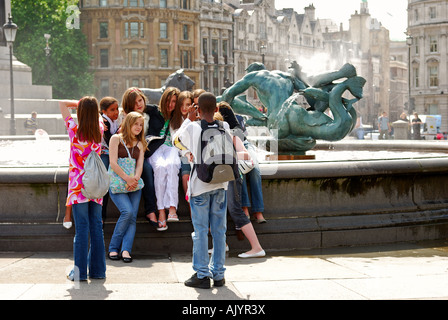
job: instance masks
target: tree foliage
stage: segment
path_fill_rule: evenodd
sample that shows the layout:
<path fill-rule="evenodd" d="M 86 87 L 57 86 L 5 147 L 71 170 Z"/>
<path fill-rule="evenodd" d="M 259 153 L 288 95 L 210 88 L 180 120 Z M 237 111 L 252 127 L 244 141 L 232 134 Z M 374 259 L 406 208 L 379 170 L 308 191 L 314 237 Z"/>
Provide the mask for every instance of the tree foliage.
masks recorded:
<path fill-rule="evenodd" d="M 89 70 L 90 57 L 88 51 L 86 39 L 80 28 L 74 28 L 67 25 L 74 13 L 69 7 L 77 5 L 78 1 L 54 0 L 11 0 L 13 20 L 19 27 L 14 45 L 14 53 L 18 60 L 26 64 L 32 68 L 33 84 L 51 84 L 53 88 L 53 99 L 78 99 L 85 95 L 94 93 L 93 80 L 93 75 Z M 46 41 L 43 34 L 51 34 L 49 45 L 51 49 L 51 54 L 48 59 L 45 53 Z"/>

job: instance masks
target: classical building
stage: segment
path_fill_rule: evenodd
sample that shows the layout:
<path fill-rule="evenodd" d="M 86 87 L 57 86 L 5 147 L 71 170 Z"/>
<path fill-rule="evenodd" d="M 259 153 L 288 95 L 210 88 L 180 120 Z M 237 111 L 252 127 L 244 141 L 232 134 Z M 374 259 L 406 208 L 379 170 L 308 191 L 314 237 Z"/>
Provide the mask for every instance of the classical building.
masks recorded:
<path fill-rule="evenodd" d="M 377 119 L 381 112 L 386 111 L 392 121 L 398 119 L 399 111 L 394 107 L 391 108 L 390 101 L 391 94 L 390 87 L 390 49 L 389 31 L 381 25 L 379 21 L 371 17 L 367 2 L 361 2 L 360 11 L 356 11 L 350 18 L 348 31 L 344 31 L 341 25 L 340 31 L 325 33 L 325 45 L 333 60 L 340 65 L 346 62 L 352 63 L 357 69 L 358 74 L 367 80 L 364 90 L 364 98 L 357 105 L 358 110 L 363 118 L 363 122 L 377 128 Z M 402 105 L 398 108 L 402 111 Z"/>
<path fill-rule="evenodd" d="M 181 68 L 198 85 L 201 79 L 199 23 L 200 9 L 200 0 L 81 0 L 80 4 L 82 28 L 87 37 L 89 52 L 93 57 L 91 68 L 95 75 L 95 84 L 97 88 L 97 98 L 110 95 L 120 99 L 125 90 L 132 86 L 147 88 L 160 88 L 170 74 Z"/>
<path fill-rule="evenodd" d="M 200 33 L 200 43 L 196 43 L 200 49 L 200 58 L 201 76 L 200 87 L 216 95 L 220 94 L 222 89 L 234 81 L 234 65 L 233 52 L 234 48 L 233 33 L 233 13 L 234 9 L 230 6 L 219 1 L 200 0 L 200 16 L 199 21 Z"/>
<path fill-rule="evenodd" d="M 442 122 L 440 130 L 444 132 L 448 131 L 448 59 L 448 42 L 447 38 L 448 30 L 448 2 L 445 0 L 408 0 L 408 39 L 410 47 L 410 56 L 411 100 L 410 109 L 420 114 L 435 115 L 442 115 Z"/>

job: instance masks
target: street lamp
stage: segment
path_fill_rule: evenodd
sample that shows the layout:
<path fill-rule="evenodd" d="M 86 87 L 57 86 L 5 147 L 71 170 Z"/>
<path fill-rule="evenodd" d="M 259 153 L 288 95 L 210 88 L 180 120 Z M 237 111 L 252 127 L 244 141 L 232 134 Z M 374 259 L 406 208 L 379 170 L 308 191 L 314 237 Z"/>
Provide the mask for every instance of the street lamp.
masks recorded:
<path fill-rule="evenodd" d="M 15 40 L 16 33 L 18 28 L 12 21 L 11 13 L 8 16 L 8 23 L 4 24 L 3 28 L 6 41 L 9 46 L 10 50 L 10 86 L 11 108 L 10 131 L 11 136 L 16 134 L 16 129 L 14 109 L 14 97 L 13 74 L 13 44 Z"/>
<path fill-rule="evenodd" d="M 48 85 L 52 84 L 51 83 L 50 78 L 51 80 L 50 67 L 50 61 L 49 61 L 51 53 L 51 49 L 49 46 L 49 40 L 51 37 L 51 35 L 49 34 L 44 34 L 44 38 L 46 39 L 46 47 L 44 48 L 46 56 L 47 82 Z"/>
<path fill-rule="evenodd" d="M 263 43 L 260 47 L 260 48 L 262 59 L 263 66 L 265 63 L 265 55 L 266 47 Z"/>
<path fill-rule="evenodd" d="M 413 44 L 413 37 L 409 34 L 407 34 L 406 42 L 408 46 L 408 106 L 409 114 L 413 111 L 413 107 L 411 104 L 411 48 Z"/>

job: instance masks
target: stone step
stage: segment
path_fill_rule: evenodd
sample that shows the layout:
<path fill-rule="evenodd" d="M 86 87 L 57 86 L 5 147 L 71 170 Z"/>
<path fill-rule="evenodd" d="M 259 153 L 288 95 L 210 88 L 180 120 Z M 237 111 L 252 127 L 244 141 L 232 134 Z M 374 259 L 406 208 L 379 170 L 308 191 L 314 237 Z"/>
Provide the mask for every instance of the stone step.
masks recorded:
<path fill-rule="evenodd" d="M 435 211 L 403 213 L 399 213 L 383 215 L 365 215 L 358 218 L 351 216 L 310 218 L 288 217 L 290 218 L 268 217 L 268 222 L 264 224 L 252 223 L 263 248 L 271 250 L 280 249 L 305 249 L 326 248 L 338 246 L 363 245 L 383 243 L 414 241 L 443 238 L 448 232 L 448 209 Z M 64 251 L 71 250 L 73 246 L 74 227 L 68 230 L 62 227 L 62 222 L 51 222 L 15 223 L 10 221 L 0 223 L 0 251 Z M 137 252 L 191 252 L 191 233 L 193 229 L 191 220 L 185 217 L 181 217 L 181 222 L 168 223 L 168 230 L 163 232 L 158 231 L 142 218 L 138 218 L 134 247 Z M 228 243 L 235 249 L 248 250 L 250 246 L 248 241 L 238 241 L 236 236 L 233 222 L 229 218 L 228 223 Z M 111 218 L 105 224 L 104 229 L 105 241 L 107 247 L 114 229 L 116 220 Z"/>

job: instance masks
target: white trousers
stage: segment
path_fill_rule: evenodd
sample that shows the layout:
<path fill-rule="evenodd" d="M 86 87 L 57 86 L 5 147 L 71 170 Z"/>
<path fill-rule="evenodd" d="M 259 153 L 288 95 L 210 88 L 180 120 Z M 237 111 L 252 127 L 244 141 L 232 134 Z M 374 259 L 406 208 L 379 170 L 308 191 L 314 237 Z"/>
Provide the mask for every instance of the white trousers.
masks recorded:
<path fill-rule="evenodd" d="M 157 200 L 157 210 L 167 209 L 172 206 L 177 209 L 178 205 L 179 172 L 181 165 L 178 149 L 174 147 L 170 147 L 166 145 L 161 145 L 148 160 L 153 169 L 154 175 L 154 180 L 155 192 Z"/>

